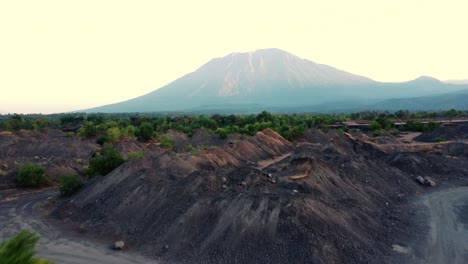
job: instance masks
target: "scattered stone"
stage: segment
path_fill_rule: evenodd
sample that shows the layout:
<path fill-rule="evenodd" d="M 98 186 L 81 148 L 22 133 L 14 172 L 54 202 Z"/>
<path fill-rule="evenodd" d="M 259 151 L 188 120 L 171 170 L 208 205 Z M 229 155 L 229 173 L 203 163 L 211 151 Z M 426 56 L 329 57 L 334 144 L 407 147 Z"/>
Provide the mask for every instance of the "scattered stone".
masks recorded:
<path fill-rule="evenodd" d="M 276 184 L 276 180 L 272 179 L 269 181 L 274 184 L 275 182 Z"/>
<path fill-rule="evenodd" d="M 239 184 L 242 186 L 246 186 L 248 184 L 244 181 L 243 181 Z"/>
<path fill-rule="evenodd" d="M 295 189 L 294 188 L 293 193 L 298 193 L 298 191 L 299 190 Z"/>
<path fill-rule="evenodd" d="M 436 183 L 432 178 L 428 177 L 424 177 L 424 181 L 425 185 L 433 187 L 436 187 L 437 185 Z"/>
<path fill-rule="evenodd" d="M 2 170 L 8 170 L 9 168 L 7 164 L 2 164 L 1 167 Z"/>
<path fill-rule="evenodd" d="M 165 244 L 167 245 L 164 245 L 164 249 L 167 250 L 169 249 L 169 245 Z"/>
<path fill-rule="evenodd" d="M 437 184 L 431 177 L 427 177 L 417 176 L 415 179 L 418 183 L 425 186 L 436 187 L 437 185 Z"/>
<path fill-rule="evenodd" d="M 34 156 L 34 159 L 39 159 L 39 156 Z"/>
<path fill-rule="evenodd" d="M 125 245 L 124 241 L 116 241 L 114 244 L 114 249 L 117 250 L 121 250 L 123 249 Z"/>
<path fill-rule="evenodd" d="M 406 247 L 401 246 L 396 244 L 392 245 L 392 247 L 393 251 L 403 254 L 409 254 L 411 250 Z"/>
<path fill-rule="evenodd" d="M 424 185 L 425 182 L 423 177 L 421 176 L 417 176 L 415 179 L 419 184 Z"/>
<path fill-rule="evenodd" d="M 227 189 L 229 187 L 226 185 L 222 185 L 223 190 L 224 189 Z"/>
<path fill-rule="evenodd" d="M 226 177 L 222 177 L 221 179 L 223 183 L 226 183 L 227 182 L 227 178 Z"/>

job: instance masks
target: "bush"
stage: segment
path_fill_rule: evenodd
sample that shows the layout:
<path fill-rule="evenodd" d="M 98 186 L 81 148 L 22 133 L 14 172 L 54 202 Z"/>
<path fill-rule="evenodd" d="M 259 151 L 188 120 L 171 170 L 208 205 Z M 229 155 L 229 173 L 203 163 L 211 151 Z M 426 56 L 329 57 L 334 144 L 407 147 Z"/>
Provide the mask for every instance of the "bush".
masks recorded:
<path fill-rule="evenodd" d="M 121 133 L 119 128 L 117 127 L 113 127 L 108 129 L 107 129 L 106 133 L 106 137 L 109 142 L 114 142 L 120 139 L 121 137 Z"/>
<path fill-rule="evenodd" d="M 217 134 L 218 134 L 221 139 L 223 139 L 227 138 L 228 133 L 226 129 L 222 128 L 218 128 L 215 132 Z"/>
<path fill-rule="evenodd" d="M 22 231 L 17 235 L 5 242 L 0 243 L 0 259 L 2 264 L 19 264 L 17 263 L 26 264 L 51 264 L 52 262 L 44 259 L 40 259 L 34 258 L 35 253 L 34 248 L 39 238 L 37 234 L 27 231 Z"/>
<path fill-rule="evenodd" d="M 169 135 L 165 134 L 164 134 L 160 136 L 160 146 L 163 147 L 168 147 L 168 148 L 172 147 L 174 143 L 172 139 L 171 139 Z"/>
<path fill-rule="evenodd" d="M 95 157 L 90 159 L 89 164 L 88 174 L 91 176 L 100 175 L 106 175 L 117 167 L 121 165 L 124 161 L 119 151 L 108 144 L 105 144 L 102 151 L 102 155 Z"/>
<path fill-rule="evenodd" d="M 69 196 L 76 192 L 81 186 L 82 184 L 81 180 L 80 180 L 78 175 L 74 174 L 68 174 L 70 175 L 65 175 L 61 178 L 59 188 L 60 191 L 63 196 Z"/>
<path fill-rule="evenodd" d="M 43 185 L 47 183 L 47 179 L 45 177 L 45 168 L 43 165 L 37 164 L 28 163 L 20 167 L 18 172 L 15 178 L 15 181 L 18 186 L 25 187 L 37 187 Z"/>
<path fill-rule="evenodd" d="M 127 160 L 130 160 L 142 158 L 144 157 L 144 153 L 141 151 L 136 151 L 138 152 L 133 152 L 128 154 L 127 156 Z"/>
<path fill-rule="evenodd" d="M 154 129 L 152 124 L 148 122 L 144 122 L 139 126 L 138 140 L 145 142 L 149 141 L 152 137 L 154 132 Z"/>

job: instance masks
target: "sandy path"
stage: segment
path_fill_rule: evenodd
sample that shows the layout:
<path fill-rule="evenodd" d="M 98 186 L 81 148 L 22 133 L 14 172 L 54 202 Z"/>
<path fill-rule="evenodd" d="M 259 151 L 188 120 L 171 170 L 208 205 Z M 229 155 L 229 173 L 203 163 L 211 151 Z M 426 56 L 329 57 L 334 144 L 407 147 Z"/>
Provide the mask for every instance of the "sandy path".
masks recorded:
<path fill-rule="evenodd" d="M 106 245 L 99 245 L 92 242 L 81 240 L 77 237 L 66 237 L 66 235 L 43 220 L 33 212 L 33 206 L 37 203 L 49 197 L 57 195 L 57 191 L 49 191 L 51 190 L 23 196 L 11 201 L 0 201 L 0 240 L 6 239 L 16 234 L 23 229 L 36 231 L 41 237 L 38 243 L 37 248 L 38 255 L 54 261 L 56 263 L 72 264 L 91 263 L 114 264 L 121 264 L 156 263 L 139 256 L 125 252 L 117 252 L 112 250 Z"/>
<path fill-rule="evenodd" d="M 428 209 L 430 231 L 427 240 L 417 247 L 410 263 L 420 264 L 424 263 L 431 264 L 440 264 L 444 263 L 459 264 L 464 264 L 468 262 L 468 187 L 460 187 L 436 192 L 423 196 L 419 203 Z"/>

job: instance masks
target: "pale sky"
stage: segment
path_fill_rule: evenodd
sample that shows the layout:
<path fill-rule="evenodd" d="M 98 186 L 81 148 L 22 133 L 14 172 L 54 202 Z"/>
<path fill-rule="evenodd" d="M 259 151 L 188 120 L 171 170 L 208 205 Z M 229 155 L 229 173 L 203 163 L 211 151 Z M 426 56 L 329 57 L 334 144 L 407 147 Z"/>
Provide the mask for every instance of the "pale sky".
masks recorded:
<path fill-rule="evenodd" d="M 133 1 L 103 0 L 27 0 L 2 0 L 0 4 L 0 113 L 47 113 L 76 110 L 121 101 L 145 94 L 195 70 L 214 57 L 221 57 L 233 52 L 245 52 L 263 48 L 280 48 L 301 57 L 380 81 L 406 81 L 425 74 L 440 79 L 468 79 L 468 0 L 345 0 L 295 1 L 249 0 L 223 1 L 217 0 L 177 1 L 137 0 Z"/>

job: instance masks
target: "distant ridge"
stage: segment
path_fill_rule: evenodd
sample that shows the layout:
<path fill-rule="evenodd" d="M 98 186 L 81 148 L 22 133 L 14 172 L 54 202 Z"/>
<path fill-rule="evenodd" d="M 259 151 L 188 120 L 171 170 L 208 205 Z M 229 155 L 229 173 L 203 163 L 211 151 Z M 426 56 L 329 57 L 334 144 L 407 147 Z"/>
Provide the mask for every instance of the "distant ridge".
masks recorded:
<path fill-rule="evenodd" d="M 232 53 L 224 57 L 212 59 L 195 71 L 145 95 L 119 103 L 83 110 L 87 112 L 164 112 L 177 111 L 188 112 L 209 110 L 211 112 L 221 111 L 232 112 L 253 112 L 264 109 L 274 111 L 319 111 L 324 104 L 329 111 L 341 109 L 345 106 L 359 107 L 393 98 L 406 98 L 438 95 L 464 89 L 468 89 L 468 85 L 447 84 L 429 76 L 423 76 L 411 81 L 400 83 L 381 83 L 366 77 L 357 75 L 323 64 L 319 64 L 309 60 L 300 58 L 282 50 L 273 48 L 241 53 Z"/>
<path fill-rule="evenodd" d="M 454 84 L 468 84 L 468 79 L 464 80 L 448 80 L 444 81 L 445 83 Z"/>

